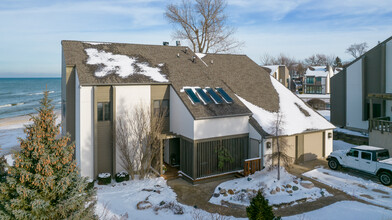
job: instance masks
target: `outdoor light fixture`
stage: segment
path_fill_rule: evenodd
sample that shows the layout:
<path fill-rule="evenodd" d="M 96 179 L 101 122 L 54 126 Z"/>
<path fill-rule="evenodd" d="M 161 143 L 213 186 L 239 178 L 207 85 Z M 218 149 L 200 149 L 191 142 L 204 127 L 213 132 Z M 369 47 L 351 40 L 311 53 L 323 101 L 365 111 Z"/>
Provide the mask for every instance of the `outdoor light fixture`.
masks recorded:
<path fill-rule="evenodd" d="M 267 142 L 267 149 L 270 149 L 271 147 L 271 142 Z"/>
<path fill-rule="evenodd" d="M 329 139 L 332 138 L 332 133 L 328 133 L 328 137 Z"/>

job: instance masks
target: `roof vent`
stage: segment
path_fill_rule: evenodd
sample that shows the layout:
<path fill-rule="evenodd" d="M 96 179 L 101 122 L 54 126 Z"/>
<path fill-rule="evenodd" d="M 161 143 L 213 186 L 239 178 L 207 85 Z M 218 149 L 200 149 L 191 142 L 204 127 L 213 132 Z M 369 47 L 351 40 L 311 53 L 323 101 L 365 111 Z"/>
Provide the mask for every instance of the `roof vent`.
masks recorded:
<path fill-rule="evenodd" d="M 180 54 L 178 52 L 177 55 L 178 59 L 180 56 Z"/>
<path fill-rule="evenodd" d="M 211 60 L 210 63 L 213 64 L 214 62 L 215 61 Z"/>
<path fill-rule="evenodd" d="M 196 61 L 196 57 L 194 56 L 192 56 L 192 62 L 195 63 Z"/>
<path fill-rule="evenodd" d="M 180 41 L 176 41 L 176 46 L 181 46 L 181 42 Z"/>
<path fill-rule="evenodd" d="M 168 46 L 169 44 L 169 42 L 164 41 L 163 44 L 163 46 Z"/>

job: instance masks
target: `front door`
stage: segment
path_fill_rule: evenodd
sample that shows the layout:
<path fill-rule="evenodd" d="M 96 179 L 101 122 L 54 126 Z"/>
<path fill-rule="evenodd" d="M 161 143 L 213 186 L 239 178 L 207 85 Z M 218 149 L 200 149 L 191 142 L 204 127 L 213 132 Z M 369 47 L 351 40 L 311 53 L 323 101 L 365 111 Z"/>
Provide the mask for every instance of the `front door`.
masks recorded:
<path fill-rule="evenodd" d="M 376 161 L 372 161 L 372 154 L 370 152 L 366 152 L 362 151 L 361 153 L 361 157 L 359 165 L 359 168 L 362 170 L 370 173 L 374 173 L 376 170 L 377 166 Z"/>

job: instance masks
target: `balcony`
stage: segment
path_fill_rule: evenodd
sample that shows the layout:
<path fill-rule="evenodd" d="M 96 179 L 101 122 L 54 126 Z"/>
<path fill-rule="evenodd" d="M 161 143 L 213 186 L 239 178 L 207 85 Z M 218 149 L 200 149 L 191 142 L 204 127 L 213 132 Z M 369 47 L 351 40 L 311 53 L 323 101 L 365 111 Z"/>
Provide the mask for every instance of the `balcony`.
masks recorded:
<path fill-rule="evenodd" d="M 390 119 L 390 117 L 381 117 L 377 118 L 369 119 L 369 132 L 371 132 L 374 130 L 380 131 L 382 133 L 387 132 L 392 133 L 392 122 Z"/>

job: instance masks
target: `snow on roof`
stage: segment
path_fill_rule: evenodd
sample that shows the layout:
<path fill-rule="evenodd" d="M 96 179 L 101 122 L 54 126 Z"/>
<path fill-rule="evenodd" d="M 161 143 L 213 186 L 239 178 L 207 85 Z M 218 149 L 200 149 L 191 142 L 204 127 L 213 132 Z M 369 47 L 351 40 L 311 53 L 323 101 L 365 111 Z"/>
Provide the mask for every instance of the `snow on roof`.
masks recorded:
<path fill-rule="evenodd" d="M 270 74 L 272 74 L 276 72 L 279 67 L 279 65 L 265 65 L 267 66 L 262 66 L 268 68 L 271 70 Z"/>
<path fill-rule="evenodd" d="M 309 68 L 307 68 L 305 75 L 309 76 L 322 77 L 328 77 L 326 76 L 330 73 L 329 72 L 326 66 L 312 66 Z M 313 68 L 315 70 L 312 70 Z M 310 69 L 311 67 L 312 69 Z"/>
<path fill-rule="evenodd" d="M 384 148 L 375 147 L 373 146 L 362 145 L 360 146 L 353 147 L 356 149 L 361 150 L 377 151 L 375 150 L 384 150 Z"/>
<path fill-rule="evenodd" d="M 88 56 L 87 64 L 94 65 L 102 65 L 95 71 L 94 75 L 97 77 L 103 77 L 109 74 L 113 73 L 117 74 L 121 77 L 125 78 L 135 73 L 142 74 L 148 76 L 155 81 L 160 82 L 168 82 L 165 76 L 160 73 L 161 69 L 158 67 L 150 67 L 148 63 L 144 62 L 141 63 L 137 62 L 137 58 L 130 57 L 125 55 L 119 55 L 110 53 L 112 52 L 99 51 L 94 48 L 89 48 L 85 50 Z M 140 72 L 136 72 L 135 65 L 140 69 Z"/>
<path fill-rule="evenodd" d="M 279 95 L 279 112 L 282 116 L 282 131 L 279 132 L 279 135 L 291 135 L 313 130 L 321 130 L 334 129 L 335 127 L 323 117 L 308 106 L 299 98 L 275 79 L 270 76 L 272 84 Z M 253 114 L 253 117 L 266 132 L 272 135 L 275 133 L 275 123 L 278 113 L 276 112 L 270 112 L 247 101 L 237 95 L 238 98 L 250 109 Z"/>
<path fill-rule="evenodd" d="M 201 59 L 207 55 L 203 53 L 195 53 L 196 55 L 197 56 Z"/>
<path fill-rule="evenodd" d="M 106 44 L 110 44 L 112 43 L 104 42 L 96 42 L 95 42 L 86 41 L 82 43 L 85 43 L 93 45 L 99 45 Z"/>

